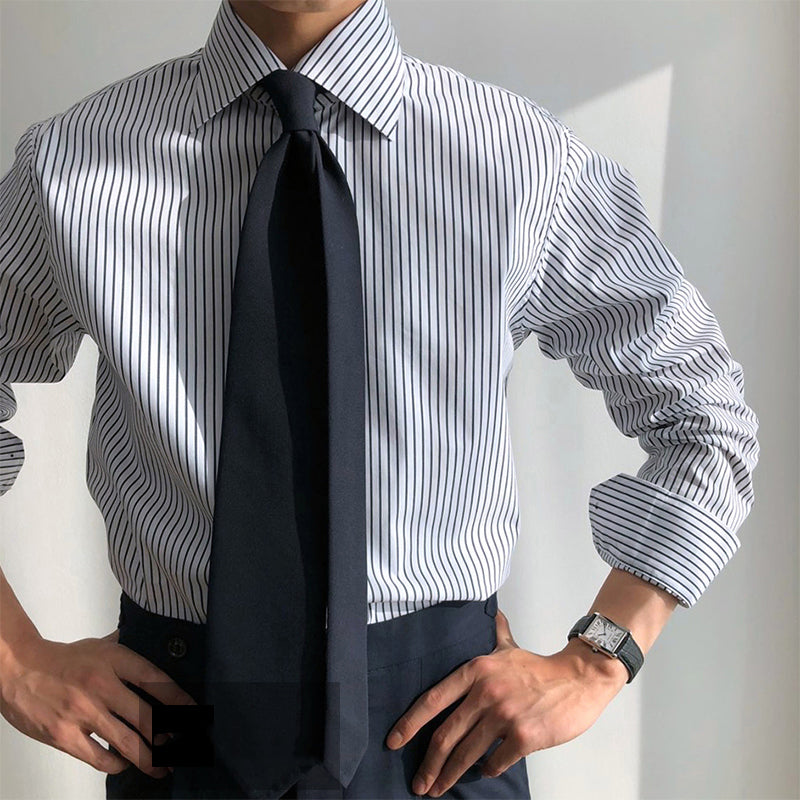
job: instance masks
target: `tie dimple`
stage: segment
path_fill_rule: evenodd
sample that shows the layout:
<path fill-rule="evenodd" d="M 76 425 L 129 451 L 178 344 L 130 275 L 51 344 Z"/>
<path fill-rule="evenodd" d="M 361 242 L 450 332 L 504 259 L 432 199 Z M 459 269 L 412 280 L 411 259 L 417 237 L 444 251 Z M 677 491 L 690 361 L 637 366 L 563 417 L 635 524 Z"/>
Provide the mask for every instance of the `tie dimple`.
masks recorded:
<path fill-rule="evenodd" d="M 286 69 L 276 69 L 263 78 L 259 82 L 267 91 L 272 99 L 282 123 L 284 133 L 297 130 L 319 131 L 319 126 L 314 113 L 314 103 L 318 87 L 313 80 L 298 72 Z"/>

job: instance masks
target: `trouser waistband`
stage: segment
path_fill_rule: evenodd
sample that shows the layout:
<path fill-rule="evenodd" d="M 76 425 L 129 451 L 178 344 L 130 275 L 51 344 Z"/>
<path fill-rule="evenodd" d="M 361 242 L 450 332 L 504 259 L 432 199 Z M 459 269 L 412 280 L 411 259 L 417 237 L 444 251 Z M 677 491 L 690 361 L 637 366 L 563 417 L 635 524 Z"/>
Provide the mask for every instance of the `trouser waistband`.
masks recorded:
<path fill-rule="evenodd" d="M 398 617 L 367 625 L 368 665 L 370 670 L 381 668 L 409 659 L 420 657 L 460 641 L 480 631 L 487 617 L 495 618 L 497 610 L 497 596 L 495 591 L 486 600 L 443 601 Z M 150 649 L 167 655 L 171 663 L 179 662 L 196 675 L 202 668 L 205 644 L 206 624 L 183 620 L 144 609 L 123 591 L 120 598 L 119 626 L 128 639 L 133 633 L 137 641 L 147 641 Z"/>

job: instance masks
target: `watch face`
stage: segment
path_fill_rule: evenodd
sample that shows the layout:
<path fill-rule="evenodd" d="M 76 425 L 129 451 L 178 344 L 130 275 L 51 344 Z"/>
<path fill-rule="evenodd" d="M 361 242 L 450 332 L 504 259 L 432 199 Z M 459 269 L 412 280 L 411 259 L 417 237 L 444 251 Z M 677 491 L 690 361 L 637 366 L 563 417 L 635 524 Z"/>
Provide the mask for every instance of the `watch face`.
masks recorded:
<path fill-rule="evenodd" d="M 584 635 L 590 638 L 605 649 L 613 652 L 622 639 L 626 636 L 626 631 L 621 629 L 609 621 L 601 617 L 596 616 L 587 628 Z"/>

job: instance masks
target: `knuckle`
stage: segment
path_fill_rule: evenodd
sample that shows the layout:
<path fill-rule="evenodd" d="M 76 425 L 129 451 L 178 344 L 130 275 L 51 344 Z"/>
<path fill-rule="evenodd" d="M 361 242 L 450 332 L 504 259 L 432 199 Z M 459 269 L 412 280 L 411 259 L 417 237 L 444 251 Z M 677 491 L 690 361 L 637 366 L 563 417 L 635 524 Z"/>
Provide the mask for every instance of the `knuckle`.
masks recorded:
<path fill-rule="evenodd" d="M 425 702 L 427 706 L 437 706 L 443 698 L 443 692 L 441 688 L 437 686 L 428 689 L 425 698 Z"/>
<path fill-rule="evenodd" d="M 471 666 L 472 671 L 480 675 L 485 674 L 489 671 L 492 665 L 492 660 L 488 654 L 482 654 L 472 659 Z"/>
<path fill-rule="evenodd" d="M 80 671 L 79 685 L 89 692 L 97 693 L 104 689 L 105 685 L 105 681 L 104 677 L 100 671 L 94 668 L 88 668 Z"/>
<path fill-rule="evenodd" d="M 420 769 L 417 774 L 419 775 L 422 781 L 426 784 L 430 783 L 433 779 L 435 777 L 433 773 L 428 769 Z"/>
<path fill-rule="evenodd" d="M 530 742 L 532 742 L 535 734 L 532 725 L 522 723 L 514 726 L 509 735 L 511 740 L 512 746 L 517 750 L 522 751 L 527 749 Z"/>
<path fill-rule="evenodd" d="M 439 727 L 437 730 L 433 732 L 430 742 L 432 746 L 438 750 L 444 749 L 448 742 L 448 730 Z"/>
<path fill-rule="evenodd" d="M 44 724 L 44 732 L 53 744 L 61 749 L 65 749 L 71 733 L 71 725 L 63 718 L 57 717 Z"/>
<path fill-rule="evenodd" d="M 83 692 L 73 690 L 67 692 L 61 699 L 59 712 L 65 720 L 80 721 L 85 721 L 92 718 L 95 708 Z"/>
<path fill-rule="evenodd" d="M 454 752 L 447 760 L 446 764 L 442 768 L 441 773 L 444 781 L 453 781 L 465 771 L 469 765 L 461 754 Z"/>
<path fill-rule="evenodd" d="M 516 705 L 508 699 L 506 698 L 498 702 L 495 708 L 495 714 L 499 721 L 503 723 L 513 723 L 517 715 Z"/>
<path fill-rule="evenodd" d="M 73 716 L 83 709 L 83 694 L 78 690 L 68 687 L 61 696 L 58 703 L 59 711 L 66 715 Z"/>
<path fill-rule="evenodd" d="M 479 699 L 485 703 L 493 705 L 497 704 L 505 697 L 505 693 L 501 685 L 495 681 L 484 681 L 480 686 L 478 691 Z"/>
<path fill-rule="evenodd" d="M 89 664 L 81 664 L 74 667 L 71 671 L 71 682 L 78 686 L 83 687 L 87 686 L 90 681 L 93 670 Z"/>
<path fill-rule="evenodd" d="M 502 765 L 498 759 L 494 758 L 490 758 L 485 761 L 482 767 L 482 772 L 490 777 L 494 777 L 498 775 Z"/>
<path fill-rule="evenodd" d="M 138 758 L 140 738 L 135 734 L 131 732 L 121 734 L 118 739 L 118 749 L 124 754 L 136 757 Z"/>
<path fill-rule="evenodd" d="M 475 763 L 475 759 L 470 759 L 463 756 L 458 756 L 453 759 L 453 763 L 449 775 L 453 777 L 454 780 L 460 776 Z"/>

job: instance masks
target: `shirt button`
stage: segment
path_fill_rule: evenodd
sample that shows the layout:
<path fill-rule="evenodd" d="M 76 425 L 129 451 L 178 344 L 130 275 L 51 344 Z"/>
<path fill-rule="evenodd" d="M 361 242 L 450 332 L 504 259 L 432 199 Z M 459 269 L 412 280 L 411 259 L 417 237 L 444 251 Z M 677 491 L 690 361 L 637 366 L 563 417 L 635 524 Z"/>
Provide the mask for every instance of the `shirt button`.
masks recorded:
<path fill-rule="evenodd" d="M 185 640 L 179 636 L 172 636 L 168 641 L 167 648 L 170 655 L 175 658 L 181 658 L 186 654 L 187 648 Z"/>

